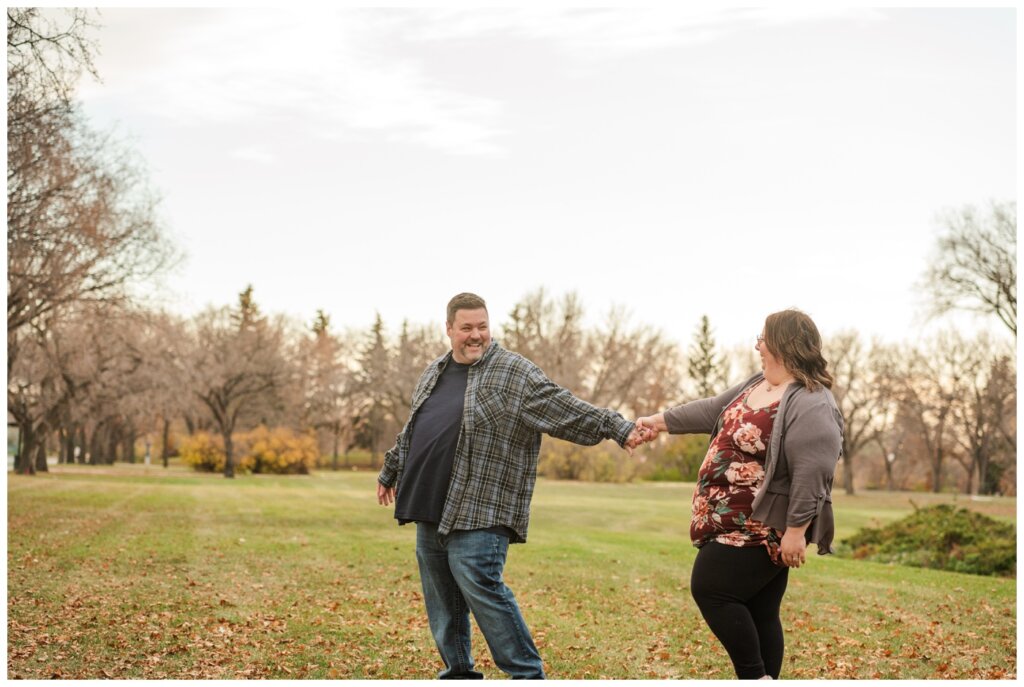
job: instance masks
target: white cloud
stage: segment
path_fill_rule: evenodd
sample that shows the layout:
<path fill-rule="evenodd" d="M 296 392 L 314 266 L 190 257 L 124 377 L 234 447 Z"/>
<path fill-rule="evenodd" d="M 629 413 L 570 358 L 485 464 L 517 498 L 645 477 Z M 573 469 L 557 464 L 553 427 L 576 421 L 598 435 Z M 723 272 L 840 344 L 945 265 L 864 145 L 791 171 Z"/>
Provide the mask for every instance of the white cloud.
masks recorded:
<path fill-rule="evenodd" d="M 797 10 L 743 9 L 719 11 L 663 8 L 615 9 L 351 10 L 291 10 L 277 9 L 140 10 L 107 10 L 123 44 L 138 60 L 124 59 L 115 67 L 101 66 L 108 86 L 84 89 L 83 96 L 129 99 L 136 110 L 186 126 L 264 122 L 282 129 L 292 123 L 295 131 L 331 138 L 379 132 L 387 141 L 406 141 L 451 153 L 466 155 L 501 155 L 506 105 L 494 96 L 474 95 L 427 71 L 421 52 L 423 45 L 453 39 L 481 39 L 503 35 L 521 41 L 548 41 L 572 59 L 583 63 L 639 51 L 710 41 L 736 31 L 851 15 L 874 16 L 866 10 Z M 136 45 L 135 34 L 151 36 L 154 23 L 163 27 L 155 45 Z"/>
<path fill-rule="evenodd" d="M 378 130 L 388 138 L 410 141 L 460 154 L 494 154 L 501 151 L 495 140 L 502 132 L 495 122 L 502 109 L 497 102 L 451 89 L 428 76 L 416 60 L 388 54 L 379 44 L 390 22 L 359 12 L 302 13 L 279 10 L 210 10 L 197 14 L 204 19 L 165 33 L 160 48 L 168 57 L 142 72 L 122 63 L 116 71 L 107 71 L 106 86 L 84 90 L 83 98 L 131 99 L 134 109 L 187 126 L 264 120 L 280 127 L 294 122 L 297 130 L 329 135 L 336 132 Z M 137 11 L 135 22 L 145 21 L 146 13 Z"/>

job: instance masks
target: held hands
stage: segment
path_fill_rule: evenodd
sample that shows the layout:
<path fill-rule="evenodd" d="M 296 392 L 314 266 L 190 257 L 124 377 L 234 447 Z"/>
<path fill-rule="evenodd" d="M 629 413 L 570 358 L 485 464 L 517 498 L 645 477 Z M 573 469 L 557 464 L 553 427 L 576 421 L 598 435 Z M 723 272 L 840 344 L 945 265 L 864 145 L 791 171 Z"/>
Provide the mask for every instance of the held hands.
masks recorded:
<path fill-rule="evenodd" d="M 663 418 L 660 416 L 643 417 L 636 420 L 634 428 L 626 442 L 624 448 L 632 455 L 632 450 L 643 444 L 651 442 L 658 436 L 660 432 L 665 430 Z"/>
<path fill-rule="evenodd" d="M 653 416 L 641 417 L 636 420 L 636 430 L 640 435 L 644 443 L 648 443 L 654 440 L 663 431 L 667 431 L 663 414 L 658 414 Z"/>

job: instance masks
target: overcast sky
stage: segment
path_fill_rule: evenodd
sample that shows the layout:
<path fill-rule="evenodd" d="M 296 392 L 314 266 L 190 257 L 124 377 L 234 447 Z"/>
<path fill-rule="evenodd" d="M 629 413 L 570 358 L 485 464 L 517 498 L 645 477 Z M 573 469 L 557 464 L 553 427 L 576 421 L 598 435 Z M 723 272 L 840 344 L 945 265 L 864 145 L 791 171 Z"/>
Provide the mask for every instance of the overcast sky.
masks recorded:
<path fill-rule="evenodd" d="M 494 324 L 500 324 L 518 298 L 541 286 L 556 296 L 575 289 L 594 321 L 615 304 L 686 344 L 703 313 L 709 315 L 721 344 L 751 343 L 769 312 L 795 305 L 813 316 L 825 334 L 851 328 L 890 340 L 914 339 L 921 330 L 919 280 L 934 243 L 938 212 L 1016 196 L 1016 18 L 1014 10 L 551 10 L 466 10 L 106 9 L 99 32 L 101 84 L 83 80 L 79 97 L 98 128 L 114 127 L 145 159 L 154 188 L 162 195 L 161 217 L 188 259 L 170 281 L 170 307 L 185 313 L 230 302 L 250 282 L 263 309 L 311 320 L 317 308 L 327 310 L 337 328 L 369 326 L 378 310 L 393 331 L 405 320 L 442 323 L 445 302 L 458 291 L 474 291 L 488 300 Z"/>

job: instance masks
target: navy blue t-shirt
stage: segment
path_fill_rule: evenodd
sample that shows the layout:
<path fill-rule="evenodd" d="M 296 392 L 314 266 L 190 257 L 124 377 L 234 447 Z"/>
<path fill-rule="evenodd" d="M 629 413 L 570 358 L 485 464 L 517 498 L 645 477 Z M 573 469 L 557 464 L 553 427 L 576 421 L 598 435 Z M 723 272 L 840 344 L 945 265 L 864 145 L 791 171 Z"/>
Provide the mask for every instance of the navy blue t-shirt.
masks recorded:
<path fill-rule="evenodd" d="M 427 398 L 417 412 L 412 430 L 409 452 L 396 496 L 395 516 L 401 524 L 414 521 L 439 524 L 446 499 L 463 416 L 464 400 L 470 366 L 450 360 Z"/>

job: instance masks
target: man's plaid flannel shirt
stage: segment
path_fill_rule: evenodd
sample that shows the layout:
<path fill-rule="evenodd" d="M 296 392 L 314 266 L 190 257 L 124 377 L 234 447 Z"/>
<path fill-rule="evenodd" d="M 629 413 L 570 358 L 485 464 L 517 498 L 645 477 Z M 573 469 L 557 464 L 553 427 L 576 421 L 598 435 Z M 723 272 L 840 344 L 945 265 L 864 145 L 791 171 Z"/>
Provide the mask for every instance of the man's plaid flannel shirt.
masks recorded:
<path fill-rule="evenodd" d="M 493 340 L 487 351 L 469 370 L 462 425 L 457 445 L 447 497 L 438 530 L 442 535 L 454 530 L 468 530 L 504 525 L 516 532 L 516 542 L 526 542 L 529 519 L 529 508 L 534 488 L 542 433 L 583 445 L 594 445 L 605 439 L 613 439 L 622 447 L 635 426 L 616 412 L 596 407 L 579 399 L 547 378 L 540 368 L 519 354 L 505 350 Z M 378 480 L 386 488 L 400 483 L 417 411 L 429 395 L 452 355 L 450 351 L 427 367 L 414 390 L 409 421 L 398 436 L 394 447 L 387 452 Z"/>

